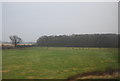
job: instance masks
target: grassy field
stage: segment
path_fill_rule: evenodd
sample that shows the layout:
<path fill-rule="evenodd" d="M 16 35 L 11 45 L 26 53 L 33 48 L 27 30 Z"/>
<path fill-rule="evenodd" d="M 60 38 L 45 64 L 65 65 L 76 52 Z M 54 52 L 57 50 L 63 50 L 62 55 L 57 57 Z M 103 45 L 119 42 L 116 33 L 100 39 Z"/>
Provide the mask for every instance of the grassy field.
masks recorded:
<path fill-rule="evenodd" d="M 118 52 L 116 48 L 81 48 L 63 47 L 48 47 L 50 48 L 44 47 L 31 47 L 33 48 L 29 48 L 13 49 L 3 50 L 3 71 L 3 79 L 65 79 L 71 76 L 73 76 L 80 73 L 96 71 L 103 71 L 107 69 L 114 69 L 118 68 Z"/>

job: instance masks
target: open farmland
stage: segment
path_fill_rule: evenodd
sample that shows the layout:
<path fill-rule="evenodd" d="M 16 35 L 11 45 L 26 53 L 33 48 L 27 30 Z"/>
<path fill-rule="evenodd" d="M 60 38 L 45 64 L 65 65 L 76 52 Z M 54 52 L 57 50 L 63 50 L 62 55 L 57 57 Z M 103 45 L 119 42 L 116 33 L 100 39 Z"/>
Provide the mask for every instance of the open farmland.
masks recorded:
<path fill-rule="evenodd" d="M 3 71 L 2 69 L 3 75 L 3 79 L 67 79 L 68 77 L 87 72 L 100 71 L 104 71 L 107 69 L 118 69 L 118 53 L 117 48 L 81 48 L 63 47 L 34 47 L 30 48 L 26 48 L 22 49 L 23 48 L 17 49 L 13 49 L 3 50 L 2 52 L 3 56 Z"/>

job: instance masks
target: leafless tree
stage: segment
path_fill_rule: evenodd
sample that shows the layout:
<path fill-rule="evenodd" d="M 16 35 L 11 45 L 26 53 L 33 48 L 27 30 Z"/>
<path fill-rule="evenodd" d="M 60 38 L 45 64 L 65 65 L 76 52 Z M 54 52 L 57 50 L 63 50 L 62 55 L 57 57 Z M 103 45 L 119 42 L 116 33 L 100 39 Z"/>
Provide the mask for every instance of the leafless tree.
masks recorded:
<path fill-rule="evenodd" d="M 15 35 L 11 36 L 9 36 L 10 39 L 12 43 L 16 48 L 17 44 L 22 42 L 22 39 L 19 37 Z"/>

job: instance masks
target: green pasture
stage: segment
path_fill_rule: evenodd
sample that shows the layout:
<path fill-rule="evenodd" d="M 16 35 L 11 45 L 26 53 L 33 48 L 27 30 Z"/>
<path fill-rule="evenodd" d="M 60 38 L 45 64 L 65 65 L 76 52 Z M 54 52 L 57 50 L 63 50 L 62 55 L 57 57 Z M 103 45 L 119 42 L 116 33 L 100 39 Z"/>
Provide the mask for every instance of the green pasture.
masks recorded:
<path fill-rule="evenodd" d="M 117 48 L 82 48 L 64 47 L 30 47 L 32 48 L 28 48 L 10 49 L 4 50 L 2 51 L 3 69 L 3 79 L 65 79 L 71 76 L 75 76 L 74 75 L 86 72 L 99 71 L 103 71 L 107 69 L 117 69 L 118 67 L 118 53 Z"/>

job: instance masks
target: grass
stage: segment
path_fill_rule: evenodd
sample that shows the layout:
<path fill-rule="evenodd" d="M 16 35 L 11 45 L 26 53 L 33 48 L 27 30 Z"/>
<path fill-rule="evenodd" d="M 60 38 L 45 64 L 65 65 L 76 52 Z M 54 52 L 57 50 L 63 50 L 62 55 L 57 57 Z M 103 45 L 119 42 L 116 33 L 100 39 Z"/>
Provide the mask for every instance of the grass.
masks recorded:
<path fill-rule="evenodd" d="M 3 58 L 3 79 L 65 79 L 71 76 L 81 73 L 95 71 L 103 71 L 107 69 L 117 69 L 118 67 L 118 52 L 116 48 L 81 48 L 63 47 L 48 47 L 50 48 L 44 47 L 31 47 L 33 48 L 17 49 L 2 50 Z"/>

